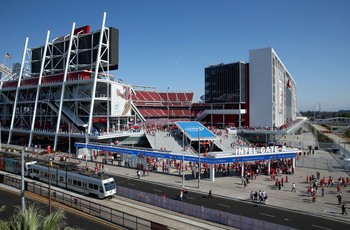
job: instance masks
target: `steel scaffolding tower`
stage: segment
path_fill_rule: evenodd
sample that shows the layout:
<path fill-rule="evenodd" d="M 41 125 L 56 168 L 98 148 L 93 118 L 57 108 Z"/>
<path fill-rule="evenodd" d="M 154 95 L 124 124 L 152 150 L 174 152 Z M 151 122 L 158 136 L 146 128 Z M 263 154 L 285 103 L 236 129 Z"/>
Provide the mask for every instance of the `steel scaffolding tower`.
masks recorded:
<path fill-rule="evenodd" d="M 90 26 L 76 28 L 74 22 L 70 34 L 56 38 L 50 42 L 50 32 L 48 30 L 44 46 L 36 48 L 28 49 L 28 38 L 26 38 L 19 78 L 9 78 L 1 83 L 0 92 L 0 115 L 3 126 L 3 132 L 8 132 L 7 144 L 13 142 L 13 135 L 23 138 L 21 142 L 31 146 L 38 143 L 37 138 L 50 138 L 53 143 L 53 149 L 56 150 L 60 140 L 68 137 L 98 141 L 110 143 L 116 138 L 127 135 L 122 132 L 131 122 L 135 123 L 144 121 L 130 99 L 122 97 L 115 92 L 120 88 L 133 92 L 132 86 L 120 81 L 115 81 L 110 71 L 118 68 L 118 45 L 119 33 L 117 29 L 105 26 L 106 14 L 104 12 L 101 29 L 95 32 L 90 32 Z M 131 106 L 125 106 L 126 113 L 114 112 L 120 101 Z"/>

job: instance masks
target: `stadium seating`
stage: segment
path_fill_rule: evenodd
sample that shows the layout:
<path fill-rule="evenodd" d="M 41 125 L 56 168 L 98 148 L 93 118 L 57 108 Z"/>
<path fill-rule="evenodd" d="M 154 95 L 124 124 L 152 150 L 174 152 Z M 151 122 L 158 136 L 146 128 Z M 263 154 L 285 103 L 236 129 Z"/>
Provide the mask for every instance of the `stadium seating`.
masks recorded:
<path fill-rule="evenodd" d="M 146 119 L 159 118 L 164 118 L 172 120 L 178 120 L 189 119 L 191 115 L 191 106 L 193 102 L 194 94 L 193 92 L 168 92 L 170 91 L 162 92 L 142 90 L 135 90 L 135 94 L 132 98 L 134 103 L 139 111 Z"/>

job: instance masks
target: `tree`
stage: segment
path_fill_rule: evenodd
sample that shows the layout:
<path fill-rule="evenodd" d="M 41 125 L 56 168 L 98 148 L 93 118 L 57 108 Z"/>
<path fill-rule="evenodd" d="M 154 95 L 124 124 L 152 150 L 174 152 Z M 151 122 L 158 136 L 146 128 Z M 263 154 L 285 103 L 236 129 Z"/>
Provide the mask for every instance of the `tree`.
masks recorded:
<path fill-rule="evenodd" d="M 8 230 L 9 228 L 8 224 L 6 223 L 8 222 L 3 221 L 0 217 L 0 229 L 4 230 Z M 0 211 L 0 213 L 4 211 L 5 210 L 5 206 L 1 206 Z"/>
<path fill-rule="evenodd" d="M 348 138 L 350 138 L 350 129 L 346 129 L 344 133 L 344 136 Z"/>
<path fill-rule="evenodd" d="M 66 227 L 66 223 L 64 221 L 65 217 L 63 211 L 60 209 L 56 210 L 49 215 L 45 216 L 45 211 L 36 207 L 34 204 L 30 204 L 22 213 L 21 207 L 17 207 L 14 214 L 9 222 L 0 221 L 0 224 L 3 224 L 3 226 L 0 225 L 0 229 L 11 230 L 58 230 L 62 229 L 67 230 L 71 230 L 74 228 Z"/>

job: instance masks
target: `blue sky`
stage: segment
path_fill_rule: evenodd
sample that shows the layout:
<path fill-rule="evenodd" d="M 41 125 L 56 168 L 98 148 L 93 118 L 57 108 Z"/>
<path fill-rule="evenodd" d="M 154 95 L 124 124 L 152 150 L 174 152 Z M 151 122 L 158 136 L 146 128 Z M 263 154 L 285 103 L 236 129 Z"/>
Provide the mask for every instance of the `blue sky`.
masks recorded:
<path fill-rule="evenodd" d="M 93 31 L 101 29 L 103 11 L 107 13 L 106 26 L 118 28 L 120 32 L 119 50 L 119 71 L 112 71 L 115 76 L 133 85 L 151 86 L 161 90 L 188 91 L 194 91 L 196 101 L 204 92 L 204 69 L 208 64 L 230 63 L 238 61 L 249 62 L 249 49 L 272 47 L 276 52 L 297 83 L 297 107 L 299 111 L 313 110 L 334 111 L 341 109 L 350 109 L 350 91 L 350 0 L 239 0 L 128 0 L 40 1 L 3 0 L 0 9 L 0 19 L 2 27 L 0 49 L 3 56 L 8 52 L 12 55 L 12 59 L 2 59 L 8 67 L 14 62 L 20 62 L 23 54 L 25 38 L 29 38 L 29 47 L 37 47 L 45 44 L 46 34 L 50 29 L 50 39 L 70 33 L 72 23 L 76 22 L 76 27 L 90 25 Z"/>

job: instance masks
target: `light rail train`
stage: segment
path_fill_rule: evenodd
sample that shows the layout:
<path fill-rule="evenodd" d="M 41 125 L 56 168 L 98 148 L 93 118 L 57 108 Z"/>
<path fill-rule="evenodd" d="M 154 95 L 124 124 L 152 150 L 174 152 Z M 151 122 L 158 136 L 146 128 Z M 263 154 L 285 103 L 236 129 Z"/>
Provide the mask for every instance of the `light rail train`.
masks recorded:
<path fill-rule="evenodd" d="M 85 171 L 78 172 L 76 171 L 69 171 L 53 167 L 49 167 L 45 165 L 41 165 L 34 161 L 26 161 L 24 169 L 25 169 L 25 176 L 34 179 L 56 186 L 77 192 L 87 195 L 97 197 L 101 199 L 111 197 L 116 194 L 116 186 L 114 178 L 108 176 L 103 174 L 93 173 Z M 12 157 L 8 157 L 0 156 L 0 170 L 1 170 L 16 174 L 21 174 L 21 160 Z"/>

